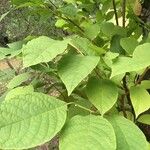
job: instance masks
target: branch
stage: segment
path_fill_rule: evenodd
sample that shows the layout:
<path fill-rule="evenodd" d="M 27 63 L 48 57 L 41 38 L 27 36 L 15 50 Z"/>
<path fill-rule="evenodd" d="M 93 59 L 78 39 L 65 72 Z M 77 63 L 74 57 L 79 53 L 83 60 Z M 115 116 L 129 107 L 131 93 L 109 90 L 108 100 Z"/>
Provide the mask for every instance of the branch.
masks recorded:
<path fill-rule="evenodd" d="M 7 64 L 11 69 L 15 71 L 15 75 L 18 75 L 18 73 L 14 67 L 7 58 L 5 59 Z"/>
<path fill-rule="evenodd" d="M 150 68 L 148 66 L 145 70 L 136 82 L 135 85 L 140 84 L 143 79 L 145 76 L 145 75 Z"/>
<path fill-rule="evenodd" d="M 125 27 L 126 20 L 125 22 L 126 15 L 126 0 L 123 0 L 122 5 L 122 26 Z"/>
<path fill-rule="evenodd" d="M 68 22 L 68 21 L 78 28 L 80 31 L 84 32 L 84 30 L 77 24 L 73 21 L 67 17 L 66 18 L 58 15 L 57 13 L 52 10 L 51 11 L 52 13 L 58 17 Z M 49 1 L 53 7 L 57 10 L 59 8 L 50 0 Z"/>
<path fill-rule="evenodd" d="M 118 26 L 119 25 L 118 18 L 118 14 L 117 13 L 115 0 L 112 0 L 113 4 L 114 13 L 115 15 L 116 25 Z"/>
<path fill-rule="evenodd" d="M 128 101 L 128 102 L 132 108 L 132 112 L 134 115 L 134 121 L 135 119 L 135 113 L 131 102 L 129 89 L 128 88 L 126 78 L 127 74 L 126 76 L 126 73 L 123 79 L 123 85 L 125 92 L 126 97 Z"/>
<path fill-rule="evenodd" d="M 125 98 L 126 94 L 123 94 L 121 97 L 121 107 L 124 117 L 127 118 L 127 115 L 125 107 Z"/>

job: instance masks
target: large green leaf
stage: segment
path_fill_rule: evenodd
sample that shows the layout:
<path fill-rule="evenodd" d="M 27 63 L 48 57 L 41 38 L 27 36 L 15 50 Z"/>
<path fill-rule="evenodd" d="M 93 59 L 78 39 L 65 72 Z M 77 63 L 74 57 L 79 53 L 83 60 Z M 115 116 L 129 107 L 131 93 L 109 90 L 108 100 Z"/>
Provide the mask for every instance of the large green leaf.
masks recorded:
<path fill-rule="evenodd" d="M 4 100 L 0 106 L 0 148 L 3 149 L 26 149 L 40 145 L 50 140 L 60 131 L 64 124 L 66 119 L 66 112 L 67 108 L 65 103 L 53 97 L 40 93 L 28 93 L 30 94 L 23 95 L 19 95 L 10 100 L 5 101 Z"/>
<path fill-rule="evenodd" d="M 59 62 L 58 69 L 58 73 L 61 79 L 65 85 L 67 89 L 68 93 L 68 95 L 70 95 L 74 89 L 84 78 L 88 76 L 96 66 L 101 58 L 94 56 L 87 56 L 73 55 L 69 55 L 62 58 L 63 59 Z"/>
<path fill-rule="evenodd" d="M 138 116 L 138 115 L 147 110 L 150 108 L 150 96 L 149 94 L 144 88 L 140 87 L 131 87 L 130 89 L 130 93 L 131 101 L 137 118 Z"/>
<path fill-rule="evenodd" d="M 11 54 L 11 50 L 8 48 L 0 47 L 0 60 L 4 59 L 5 57 L 6 59 L 6 56 Z"/>
<path fill-rule="evenodd" d="M 147 142 L 145 137 L 141 130 L 132 122 L 128 120 L 123 117 L 119 116 L 112 116 L 107 119 L 111 122 L 111 123 L 114 128 L 117 140 L 116 139 L 117 143 L 117 150 L 147 150 L 148 148 Z"/>
<path fill-rule="evenodd" d="M 96 24 L 94 24 L 87 26 L 85 29 L 85 35 L 92 40 L 95 38 L 97 38 L 95 37 L 99 34 L 100 30 L 100 25 Z"/>
<path fill-rule="evenodd" d="M 66 39 L 62 41 L 56 40 L 54 40 L 50 38 L 45 36 L 41 36 L 28 42 L 23 48 L 23 66 L 26 67 L 27 67 L 38 64 L 38 63 L 47 62 L 51 61 L 53 59 L 59 54 L 63 53 L 67 47 L 68 43 L 69 43 L 70 39 Z"/>
<path fill-rule="evenodd" d="M 115 150 L 116 148 L 116 140 L 114 132 L 112 127 L 108 121 L 100 116 L 89 115 L 84 117 L 80 116 L 76 116 L 71 119 L 66 125 L 61 135 L 60 140 L 60 150 Z"/>
<path fill-rule="evenodd" d="M 120 41 L 120 43 L 123 49 L 129 54 L 133 54 L 133 52 L 138 45 L 138 41 L 136 39 L 132 38 L 122 38 Z"/>
<path fill-rule="evenodd" d="M 8 100 L 13 98 L 17 96 L 18 95 L 24 94 L 25 95 L 29 93 L 33 93 L 34 91 L 34 89 L 32 85 L 28 85 L 30 86 L 24 86 L 18 87 L 13 89 L 8 92 L 5 98 L 5 100 Z"/>
<path fill-rule="evenodd" d="M 108 111 L 115 103 L 117 101 L 118 93 L 117 87 L 113 82 L 109 80 L 105 80 L 101 79 L 91 78 L 88 83 L 86 92 L 89 99 L 92 104 L 99 110 L 102 115 Z"/>
<path fill-rule="evenodd" d="M 139 86 L 145 89 L 150 89 L 150 80 L 143 80 Z"/>
<path fill-rule="evenodd" d="M 114 25 L 113 23 L 107 23 L 109 22 L 105 23 L 102 23 L 101 27 L 101 31 L 102 31 L 104 35 L 108 36 L 108 37 L 113 35 L 115 26 Z"/>
<path fill-rule="evenodd" d="M 102 48 L 92 44 L 88 39 L 80 37 L 74 37 L 71 42 L 71 45 L 75 48 L 81 53 L 82 53 L 86 55 L 92 55 L 92 56 L 104 54 L 105 52 L 106 51 Z"/>
<path fill-rule="evenodd" d="M 74 6 L 76 5 L 69 4 L 67 5 L 66 5 L 58 10 L 62 11 L 61 12 L 61 13 L 70 18 L 75 18 L 77 15 L 77 11 L 78 11 L 77 7 Z"/>
<path fill-rule="evenodd" d="M 150 51 L 147 50 L 150 49 L 150 43 L 145 43 L 145 44 L 138 46 L 133 53 L 133 58 L 127 57 L 120 57 L 116 60 L 114 62 L 112 65 L 112 72 L 111 77 L 121 74 L 126 73 L 124 72 L 138 71 L 145 68 L 150 65 L 150 61 L 149 57 L 150 55 Z"/>
<path fill-rule="evenodd" d="M 141 123 L 150 125 L 150 114 L 145 114 L 141 115 L 138 119 L 138 122 L 142 122 Z"/>
<path fill-rule="evenodd" d="M 10 89 L 18 86 L 23 82 L 27 81 L 30 77 L 30 74 L 28 73 L 23 73 L 21 74 L 20 74 L 16 76 L 8 83 L 7 88 L 11 88 Z"/>

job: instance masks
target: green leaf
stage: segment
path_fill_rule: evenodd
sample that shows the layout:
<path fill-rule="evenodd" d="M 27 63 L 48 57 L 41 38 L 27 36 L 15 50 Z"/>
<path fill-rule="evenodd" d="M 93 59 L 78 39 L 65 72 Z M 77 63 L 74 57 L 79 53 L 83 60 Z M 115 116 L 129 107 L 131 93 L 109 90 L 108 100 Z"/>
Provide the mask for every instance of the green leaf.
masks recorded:
<path fill-rule="evenodd" d="M 100 59 L 99 57 L 93 56 L 87 56 L 73 55 L 69 55 L 62 58 L 63 59 L 59 62 L 58 69 L 58 73 L 61 79 L 65 85 L 67 89 L 68 93 L 68 95 L 70 95 L 74 89 L 84 78 L 88 76 L 97 65 Z"/>
<path fill-rule="evenodd" d="M 131 101 L 137 118 L 138 116 L 138 115 L 147 110 L 150 108 L 150 96 L 148 92 L 144 89 L 140 87 L 131 87 L 130 89 L 130 93 Z"/>
<path fill-rule="evenodd" d="M 144 124 L 150 125 L 150 114 L 144 114 L 140 116 L 139 115 L 138 122 L 140 122 Z"/>
<path fill-rule="evenodd" d="M 147 50 L 150 49 L 150 43 L 145 43 L 145 44 L 138 46 L 133 53 L 133 58 L 127 57 L 120 57 L 114 61 L 114 64 L 113 62 L 111 69 L 112 67 L 112 71 L 111 78 L 114 76 L 125 73 L 125 72 L 138 71 L 147 67 L 150 65 L 150 61 L 149 57 L 150 55 L 150 51 Z"/>
<path fill-rule="evenodd" d="M 7 44 L 9 48 L 13 49 L 14 50 L 20 50 L 22 48 L 23 44 L 27 44 L 26 43 L 25 41 L 19 41 L 15 42 Z"/>
<path fill-rule="evenodd" d="M 119 53 L 107 52 L 103 58 L 104 62 L 108 65 L 107 66 L 111 67 L 113 63 L 113 60 L 117 58 L 119 55 Z"/>
<path fill-rule="evenodd" d="M 114 35 L 111 40 L 110 51 L 114 53 L 124 54 L 124 51 L 120 44 L 120 39 L 123 37 L 119 35 Z"/>
<path fill-rule="evenodd" d="M 69 106 L 68 111 L 68 118 L 70 118 L 76 115 L 80 115 L 85 116 L 90 114 L 90 111 L 86 110 L 81 107 L 83 107 L 90 110 L 92 106 L 92 104 L 86 99 L 84 99 L 78 96 L 74 95 L 72 96 L 74 96 L 72 100 L 71 98 L 71 101 L 75 102 Z"/>
<path fill-rule="evenodd" d="M 53 97 L 40 93 L 28 93 L 30 94 L 23 95 L 19 95 L 10 100 L 6 101 L 3 101 L 0 107 L 0 148 L 3 149 L 26 149 L 34 147 L 45 143 L 52 139 L 56 134 L 60 131 L 64 124 L 66 119 L 66 112 L 67 108 L 65 103 Z"/>
<path fill-rule="evenodd" d="M 80 37 L 76 37 L 72 39 L 71 44 L 71 45 L 81 53 L 85 54 L 86 55 L 91 55 L 89 56 L 93 55 L 92 56 L 104 54 L 105 52 L 106 51 L 102 48 L 101 47 L 97 47 L 97 46 L 92 44 L 88 39 Z"/>
<path fill-rule="evenodd" d="M 70 18 L 72 18 L 76 17 L 78 9 L 74 6 L 76 5 L 69 4 L 68 5 L 59 9 L 61 12 L 61 13 Z"/>
<path fill-rule="evenodd" d="M 62 28 L 66 23 L 66 21 L 62 19 L 58 19 L 55 24 L 56 27 L 58 28 Z"/>
<path fill-rule="evenodd" d="M 143 80 L 139 86 L 145 89 L 150 89 L 150 80 Z"/>
<path fill-rule="evenodd" d="M 120 43 L 122 47 L 127 53 L 132 55 L 134 50 L 135 50 L 135 48 L 139 45 L 137 40 L 133 38 L 122 38 L 120 41 Z"/>
<path fill-rule="evenodd" d="M 92 40 L 96 38 L 100 31 L 100 25 L 96 24 L 91 24 L 93 25 L 89 25 L 89 26 L 85 28 L 85 35 Z"/>
<path fill-rule="evenodd" d="M 8 83 L 7 88 L 11 89 L 20 85 L 21 83 L 26 81 L 30 78 L 30 74 L 28 73 L 24 73 L 20 74 L 16 76 Z"/>
<path fill-rule="evenodd" d="M 6 100 L 12 99 L 13 98 L 17 96 L 18 95 L 22 95 L 22 94 L 26 95 L 26 94 L 34 92 L 34 89 L 32 85 L 28 85 L 30 86 L 26 86 L 18 87 L 9 91 L 6 96 L 5 99 Z"/>
<path fill-rule="evenodd" d="M 110 116 L 112 117 L 108 117 L 108 119 L 112 125 L 115 131 L 116 136 L 117 140 L 116 139 L 117 143 L 117 150 L 147 150 L 148 146 L 147 147 L 147 142 L 145 137 L 141 130 L 132 122 L 128 120 L 123 117 L 119 116 L 113 116 L 115 117 Z"/>
<path fill-rule="evenodd" d="M 44 62 L 48 62 L 55 58 L 58 55 L 64 52 L 67 47 L 68 43 L 69 43 L 70 39 L 66 39 L 62 41 L 56 40 L 54 40 L 45 36 L 41 36 L 28 42 L 23 48 L 23 65 L 24 67 L 28 67 L 34 65 Z"/>
<path fill-rule="evenodd" d="M 116 102 L 117 101 L 118 93 L 117 86 L 110 80 L 105 80 L 101 79 L 91 78 L 88 83 L 87 85 L 87 89 L 86 92 L 89 99 L 92 104 L 99 110 L 102 115 L 108 111 L 110 109 L 111 109 Z"/>
<path fill-rule="evenodd" d="M 12 11 L 7 11 L 7 12 L 1 15 L 0 18 L 0 23 L 8 14 Z"/>
<path fill-rule="evenodd" d="M 0 60 L 4 59 L 4 57 L 5 59 L 8 54 L 9 56 L 11 52 L 9 48 L 6 48 L 0 47 Z"/>
<path fill-rule="evenodd" d="M 108 121 L 100 116 L 89 115 L 84 117 L 80 116 L 76 116 L 71 119 L 66 125 L 61 135 L 60 140 L 60 150 L 115 150 L 116 148 L 116 141 L 114 132 L 112 127 Z"/>
<path fill-rule="evenodd" d="M 111 37 L 113 35 L 115 26 L 114 25 L 113 23 L 107 23 L 109 22 L 105 23 L 102 23 L 101 28 L 101 32 L 102 30 L 103 34 L 109 37 Z"/>
<path fill-rule="evenodd" d="M 26 0 L 11 0 L 12 3 L 16 5 L 21 5 L 19 4 L 25 3 L 28 1 Z"/>

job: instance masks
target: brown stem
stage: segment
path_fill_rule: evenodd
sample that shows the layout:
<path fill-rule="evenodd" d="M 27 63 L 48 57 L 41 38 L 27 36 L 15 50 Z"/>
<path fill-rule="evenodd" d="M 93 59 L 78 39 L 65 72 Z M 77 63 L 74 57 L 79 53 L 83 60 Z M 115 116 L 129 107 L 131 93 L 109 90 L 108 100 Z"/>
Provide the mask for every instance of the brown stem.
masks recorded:
<path fill-rule="evenodd" d="M 124 93 L 121 98 L 121 105 L 123 114 L 126 119 L 127 117 L 127 116 L 125 108 L 125 99 L 126 95 Z"/>
<path fill-rule="evenodd" d="M 126 78 L 127 75 L 125 75 L 123 79 L 123 86 L 125 91 L 125 95 L 127 99 L 129 104 L 132 108 L 132 112 L 134 115 L 134 121 L 135 119 L 135 113 L 131 102 L 129 89 L 128 88 Z"/>
<path fill-rule="evenodd" d="M 13 70 L 14 70 L 16 75 L 18 75 L 18 73 L 14 67 L 7 58 L 5 59 L 8 66 Z"/>
<path fill-rule="evenodd" d="M 54 83 L 53 86 L 60 94 L 64 99 L 66 98 L 64 94 L 63 94 L 61 90 L 60 91 L 58 87 L 57 89 L 57 85 L 56 87 Z M 51 84 L 52 84 L 51 80 L 50 83 Z"/>
<path fill-rule="evenodd" d="M 135 85 L 140 84 L 148 70 L 149 70 L 149 67 L 147 67 L 139 78 L 136 82 Z"/>
<path fill-rule="evenodd" d="M 126 20 L 125 22 L 126 15 L 126 0 L 123 0 L 122 5 L 122 26 L 125 27 Z"/>
<path fill-rule="evenodd" d="M 118 26 L 119 25 L 118 18 L 118 14 L 117 13 L 115 0 L 112 0 L 113 4 L 114 13 L 115 15 L 116 25 Z"/>

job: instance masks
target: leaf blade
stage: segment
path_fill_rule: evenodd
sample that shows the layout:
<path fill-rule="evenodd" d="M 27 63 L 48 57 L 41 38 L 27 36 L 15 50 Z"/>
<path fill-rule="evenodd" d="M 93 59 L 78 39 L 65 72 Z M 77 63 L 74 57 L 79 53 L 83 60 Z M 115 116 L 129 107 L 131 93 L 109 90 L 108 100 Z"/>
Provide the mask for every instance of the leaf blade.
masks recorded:
<path fill-rule="evenodd" d="M 16 97 L 11 100 L 5 101 L 1 104 L 0 109 L 0 137 L 1 135 L 0 143 L 0 147 L 3 149 L 25 149 L 37 146 L 38 145 L 42 144 L 48 141 L 56 135 L 61 129 L 65 122 L 66 118 L 66 111 L 67 109 L 65 103 L 57 100 L 56 98 L 48 96 L 44 94 L 40 93 L 29 93 L 31 94 L 24 95 L 20 95 Z"/>
<path fill-rule="evenodd" d="M 27 67 L 38 64 L 44 62 L 48 62 L 55 58 L 57 55 L 63 53 L 67 47 L 69 42 L 70 42 L 70 39 L 66 39 L 62 41 L 56 40 L 54 40 L 48 37 L 44 36 L 41 36 L 37 38 L 30 41 L 24 46 L 22 50 L 23 50 L 23 64 L 24 68 Z"/>
<path fill-rule="evenodd" d="M 60 139 L 60 150 L 79 150 L 77 149 L 84 150 L 90 149 L 95 150 L 101 150 L 99 149 L 108 150 L 108 149 L 115 150 L 116 148 L 116 144 L 115 135 L 112 127 L 108 121 L 100 116 L 89 115 L 84 117 L 78 116 L 73 117 L 68 123 L 65 128 Z M 100 140 L 95 140 L 98 139 Z"/>
<path fill-rule="evenodd" d="M 99 110 L 102 115 L 106 113 L 115 103 L 117 100 L 118 95 L 118 91 L 116 86 L 112 81 L 108 80 L 102 80 L 104 79 L 99 80 L 95 78 L 91 78 L 88 83 L 86 92 L 89 99 L 91 103 L 93 103 L 98 110 Z"/>
<path fill-rule="evenodd" d="M 131 87 L 130 90 L 131 101 L 136 114 L 136 117 L 140 116 L 138 115 L 145 111 L 149 109 L 150 107 L 150 96 L 148 92 L 144 89 L 140 87 Z"/>
<path fill-rule="evenodd" d="M 128 120 L 123 117 L 119 116 L 116 116 L 112 117 L 112 116 L 107 118 L 110 122 L 114 128 L 117 140 L 116 139 L 117 143 L 117 150 L 129 150 L 134 149 L 139 150 L 143 149 L 141 150 L 147 150 L 148 146 L 147 148 L 147 142 L 145 137 L 141 130 L 132 122 Z"/>
<path fill-rule="evenodd" d="M 78 55 L 72 56 L 74 55 L 69 55 L 65 57 L 60 61 L 60 62 L 58 66 L 58 73 L 61 79 L 65 85 L 67 89 L 68 93 L 68 95 L 70 95 L 74 89 L 85 77 L 89 75 L 99 62 L 100 58 L 95 56 L 82 56 Z"/>

